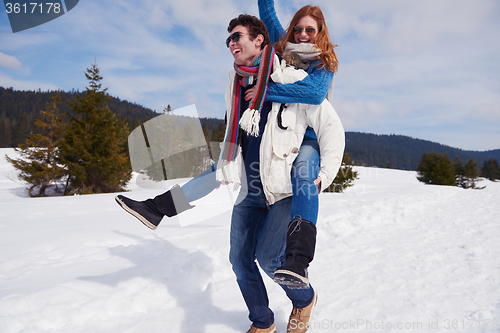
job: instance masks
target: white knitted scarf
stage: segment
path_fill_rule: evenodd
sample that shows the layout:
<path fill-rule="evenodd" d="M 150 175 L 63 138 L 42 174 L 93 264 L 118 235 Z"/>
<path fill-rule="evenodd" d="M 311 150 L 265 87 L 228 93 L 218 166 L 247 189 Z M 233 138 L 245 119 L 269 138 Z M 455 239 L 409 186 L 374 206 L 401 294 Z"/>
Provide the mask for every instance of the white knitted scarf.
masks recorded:
<path fill-rule="evenodd" d="M 307 70 L 315 61 L 319 60 L 319 55 L 321 54 L 321 50 L 317 48 L 314 44 L 310 43 L 303 43 L 295 44 L 297 43 L 286 42 L 285 47 L 283 53 L 288 52 L 297 55 L 301 63 L 296 67 L 300 69 Z M 330 102 L 333 94 L 334 83 L 334 79 L 333 77 L 326 97 Z"/>

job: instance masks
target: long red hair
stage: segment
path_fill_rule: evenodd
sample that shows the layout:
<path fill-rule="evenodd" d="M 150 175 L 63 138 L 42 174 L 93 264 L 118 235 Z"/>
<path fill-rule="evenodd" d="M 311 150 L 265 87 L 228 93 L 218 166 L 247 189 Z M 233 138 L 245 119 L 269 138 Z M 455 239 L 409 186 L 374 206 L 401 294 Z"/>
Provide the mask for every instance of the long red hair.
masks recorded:
<path fill-rule="evenodd" d="M 323 63 L 321 68 L 325 68 L 332 72 L 337 72 L 338 68 L 338 60 L 334 50 L 334 48 L 338 46 L 331 43 L 330 38 L 323 14 L 321 10 L 318 6 L 306 5 L 297 11 L 290 23 L 285 35 L 285 38 L 275 44 L 276 51 L 283 53 L 286 42 L 294 43 L 294 33 L 293 29 L 297 24 L 300 19 L 306 16 L 311 16 L 317 22 L 318 30 L 314 44 L 322 52 L 319 56 Z"/>

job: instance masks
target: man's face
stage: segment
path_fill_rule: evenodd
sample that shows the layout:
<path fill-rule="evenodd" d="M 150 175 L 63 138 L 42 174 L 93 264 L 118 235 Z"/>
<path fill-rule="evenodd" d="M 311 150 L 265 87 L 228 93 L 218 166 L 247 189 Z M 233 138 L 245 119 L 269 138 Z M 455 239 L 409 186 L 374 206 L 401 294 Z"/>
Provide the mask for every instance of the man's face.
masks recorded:
<path fill-rule="evenodd" d="M 229 43 L 229 49 L 234 58 L 234 62 L 238 65 L 251 66 L 253 61 L 257 55 L 261 52 L 261 45 L 263 41 L 263 36 L 259 35 L 252 41 L 247 28 L 241 25 L 238 25 L 231 31 L 230 36 L 231 36 L 235 33 L 240 33 L 239 41 L 235 41 L 231 40 Z"/>

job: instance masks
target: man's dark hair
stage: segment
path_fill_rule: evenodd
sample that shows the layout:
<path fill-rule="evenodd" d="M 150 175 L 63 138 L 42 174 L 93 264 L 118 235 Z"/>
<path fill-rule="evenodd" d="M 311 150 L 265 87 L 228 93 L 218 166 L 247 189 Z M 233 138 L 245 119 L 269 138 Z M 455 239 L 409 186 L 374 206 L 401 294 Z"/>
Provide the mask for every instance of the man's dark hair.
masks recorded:
<path fill-rule="evenodd" d="M 264 41 L 261 46 L 261 50 L 270 43 L 270 38 L 266 27 L 264 23 L 258 18 L 254 16 L 246 14 L 240 14 L 238 17 L 231 20 L 228 27 L 228 32 L 231 32 L 236 26 L 240 25 L 245 26 L 248 30 L 251 38 L 249 39 L 251 40 L 255 39 L 259 34 L 263 35 Z"/>

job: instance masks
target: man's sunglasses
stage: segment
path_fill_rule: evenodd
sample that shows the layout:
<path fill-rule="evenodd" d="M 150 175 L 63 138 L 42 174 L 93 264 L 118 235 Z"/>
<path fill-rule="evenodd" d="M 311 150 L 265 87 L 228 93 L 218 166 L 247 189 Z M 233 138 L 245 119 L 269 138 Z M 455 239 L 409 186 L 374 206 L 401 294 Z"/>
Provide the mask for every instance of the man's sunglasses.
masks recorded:
<path fill-rule="evenodd" d="M 246 33 L 238 32 L 236 32 L 232 34 L 226 39 L 226 45 L 229 49 L 229 45 L 230 41 L 237 42 L 238 42 L 241 36 L 242 35 Z"/>
<path fill-rule="evenodd" d="M 306 27 L 305 30 L 307 34 L 311 36 L 315 34 L 316 33 L 316 29 L 312 27 Z M 303 27 L 295 26 L 294 25 L 293 32 L 296 34 L 301 33 L 304 29 Z"/>

